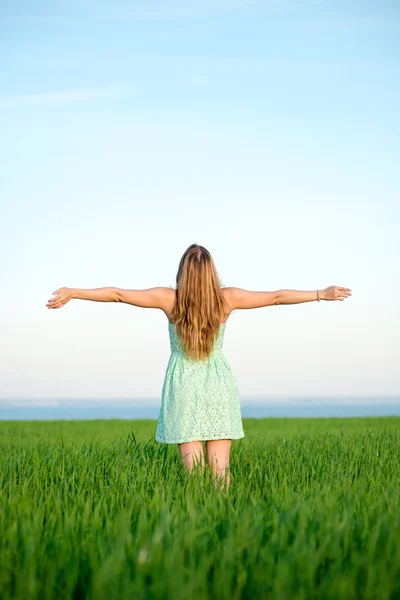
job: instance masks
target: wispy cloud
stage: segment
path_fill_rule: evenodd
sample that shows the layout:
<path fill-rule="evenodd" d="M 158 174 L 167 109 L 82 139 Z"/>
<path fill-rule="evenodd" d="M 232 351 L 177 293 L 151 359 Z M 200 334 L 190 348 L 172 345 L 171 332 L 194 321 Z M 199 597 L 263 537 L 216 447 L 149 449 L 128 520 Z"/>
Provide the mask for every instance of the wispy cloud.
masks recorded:
<path fill-rule="evenodd" d="M 121 91 L 120 88 L 112 87 L 104 88 L 80 89 L 73 90 L 53 91 L 49 92 L 28 94 L 16 95 L 4 95 L 0 96 L 0 108 L 15 107 L 21 107 L 40 106 L 52 104 L 60 104 L 64 103 L 88 101 L 107 96 L 111 96 L 117 94 Z"/>
<path fill-rule="evenodd" d="M 257 0 L 213 0 L 212 2 L 192 0 L 176 0 L 168 3 L 162 2 L 150 2 L 141 7 L 135 7 L 129 6 L 125 9 L 115 10 L 112 15 L 110 13 L 110 19 L 115 20 L 170 20 L 189 19 L 224 15 L 245 10 L 257 4 Z"/>
<path fill-rule="evenodd" d="M 112 4 L 111 9 L 109 3 L 99 2 L 94 5 L 69 2 L 68 13 L 62 14 L 22 15 L 9 15 L 0 17 L 0 25 L 7 25 L 24 22 L 34 25 L 47 24 L 55 24 L 84 19 L 93 19 L 103 21 L 169 21 L 219 16 L 242 11 L 259 6 L 272 8 L 280 5 L 285 0 L 233 0 L 204 0 L 200 2 L 196 0 L 171 0 L 167 3 L 163 0 L 150 0 L 134 3 L 118 0 Z"/>
<path fill-rule="evenodd" d="M 7 16 L 0 17 L 0 26 L 7 26 L 15 24 L 30 24 L 34 25 L 47 24 L 63 24 L 69 21 L 74 22 L 76 18 L 64 15 L 9 15 Z"/>

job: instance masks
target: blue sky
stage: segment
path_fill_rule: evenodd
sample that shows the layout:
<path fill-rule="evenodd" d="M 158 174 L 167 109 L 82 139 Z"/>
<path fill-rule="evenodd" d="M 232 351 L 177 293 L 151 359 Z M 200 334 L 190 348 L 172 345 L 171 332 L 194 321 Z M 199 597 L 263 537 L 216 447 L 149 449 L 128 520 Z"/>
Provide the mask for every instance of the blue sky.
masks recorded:
<path fill-rule="evenodd" d="M 400 44 L 400 10 L 398 2 L 286 1 L 210 1 L 118 2 L 2 2 L 0 10 L 1 67 L 0 92 L 1 165 L 0 196 L 1 305 L 0 398 L 55 398 L 160 397 L 169 351 L 167 320 L 163 312 L 121 305 L 73 301 L 60 310 L 48 310 L 44 305 L 58 286 L 142 288 L 173 285 L 181 253 L 195 241 L 211 251 L 223 284 L 256 290 L 313 289 L 341 285 L 352 288 L 353 296 L 345 301 L 270 307 L 233 313 L 228 322 L 224 340 L 225 355 L 234 370 L 243 399 L 334 396 L 400 395 L 399 257 L 400 253 Z"/>

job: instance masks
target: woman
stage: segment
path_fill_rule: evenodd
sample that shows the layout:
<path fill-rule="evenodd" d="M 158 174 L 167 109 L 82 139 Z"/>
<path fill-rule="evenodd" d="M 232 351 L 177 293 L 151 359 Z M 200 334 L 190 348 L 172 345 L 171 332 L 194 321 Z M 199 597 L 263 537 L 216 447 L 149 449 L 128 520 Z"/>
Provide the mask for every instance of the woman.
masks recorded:
<path fill-rule="evenodd" d="M 208 463 L 217 477 L 224 476 L 226 485 L 230 483 L 229 464 L 231 440 L 244 437 L 242 425 L 239 394 L 234 375 L 222 352 L 223 338 L 228 317 L 235 309 L 249 309 L 281 304 L 296 304 L 304 302 L 324 300 L 343 300 L 352 294 L 349 288 L 332 286 L 320 291 L 302 291 L 282 289 L 277 291 L 250 291 L 234 287 L 222 287 L 211 255 L 202 245 L 192 244 L 185 252 L 181 258 L 176 279 L 176 288 L 158 287 L 142 290 L 129 290 L 110 287 L 91 289 L 78 289 L 63 287 L 53 292 L 54 297 L 48 301 L 47 308 L 60 308 L 73 298 L 78 299 L 107 302 L 121 302 L 140 307 L 161 309 L 167 315 L 171 350 L 162 392 L 162 402 L 156 434 L 156 440 L 162 443 L 177 443 L 183 463 L 191 471 L 195 463 L 204 464 L 203 441 L 206 441 L 206 454 Z"/>

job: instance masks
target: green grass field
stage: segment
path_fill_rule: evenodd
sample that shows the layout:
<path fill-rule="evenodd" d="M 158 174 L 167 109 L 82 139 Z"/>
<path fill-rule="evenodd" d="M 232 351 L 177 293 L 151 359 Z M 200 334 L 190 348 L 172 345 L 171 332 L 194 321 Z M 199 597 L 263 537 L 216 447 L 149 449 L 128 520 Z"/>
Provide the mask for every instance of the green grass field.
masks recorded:
<path fill-rule="evenodd" d="M 352 419 L 244 419 L 245 439 L 233 442 L 231 458 L 231 488 L 228 494 L 215 492 L 209 476 L 187 478 L 181 466 L 176 446 L 161 445 L 154 441 L 156 421 L 0 422 L 0 599 L 125 599 L 212 600 L 305 599 L 399 599 L 400 591 L 400 417 Z"/>

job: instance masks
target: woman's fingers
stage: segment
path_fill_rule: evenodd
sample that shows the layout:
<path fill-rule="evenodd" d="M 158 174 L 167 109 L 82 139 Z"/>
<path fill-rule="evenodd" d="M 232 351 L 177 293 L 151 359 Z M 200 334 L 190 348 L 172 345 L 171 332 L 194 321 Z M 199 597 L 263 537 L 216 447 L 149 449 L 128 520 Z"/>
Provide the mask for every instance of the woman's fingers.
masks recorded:
<path fill-rule="evenodd" d="M 350 296 L 351 296 L 351 289 L 346 287 L 344 287 L 336 286 L 336 299 L 342 301 L 346 298 Z"/>
<path fill-rule="evenodd" d="M 70 299 L 67 288 L 61 287 L 53 292 L 53 297 L 49 299 L 46 305 L 48 308 L 55 309 L 59 308 L 65 305 Z"/>
<path fill-rule="evenodd" d="M 61 307 L 64 303 L 58 302 L 60 303 L 50 304 L 52 305 L 47 305 L 47 307 L 53 309 Z"/>
<path fill-rule="evenodd" d="M 57 308 L 60 302 L 60 300 L 59 296 L 55 296 L 57 297 L 51 298 L 49 299 L 47 303 L 47 307 L 52 308 Z"/>

